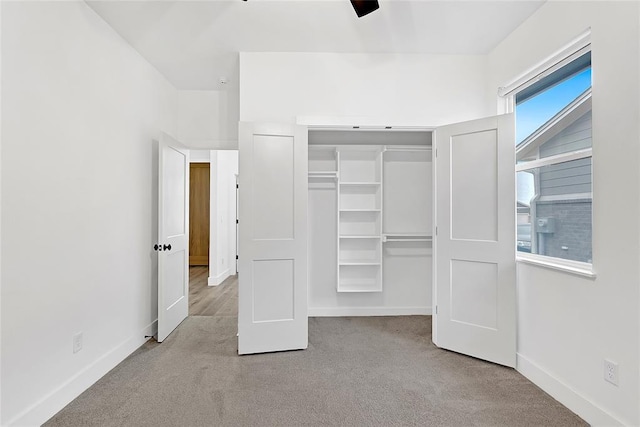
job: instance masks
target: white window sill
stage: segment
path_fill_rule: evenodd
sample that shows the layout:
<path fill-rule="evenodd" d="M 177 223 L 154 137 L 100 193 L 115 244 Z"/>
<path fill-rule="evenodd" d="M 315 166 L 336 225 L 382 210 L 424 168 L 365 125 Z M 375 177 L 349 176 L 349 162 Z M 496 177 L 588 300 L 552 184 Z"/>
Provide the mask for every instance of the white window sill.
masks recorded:
<path fill-rule="evenodd" d="M 592 264 L 541 256 L 533 254 L 527 254 L 517 253 L 516 261 L 522 263 L 538 266 L 571 274 L 592 279 L 596 279 L 596 273 L 594 272 Z"/>

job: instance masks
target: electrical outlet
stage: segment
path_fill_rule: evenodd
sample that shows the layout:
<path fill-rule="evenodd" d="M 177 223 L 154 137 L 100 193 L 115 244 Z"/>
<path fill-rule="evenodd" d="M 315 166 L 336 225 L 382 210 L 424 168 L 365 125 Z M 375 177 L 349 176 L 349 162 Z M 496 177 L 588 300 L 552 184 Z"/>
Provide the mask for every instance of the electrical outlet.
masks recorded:
<path fill-rule="evenodd" d="M 83 336 L 81 331 L 73 336 L 73 353 L 77 353 L 78 352 L 82 349 L 83 341 Z"/>
<path fill-rule="evenodd" d="M 618 370 L 618 364 L 612 361 L 605 359 L 604 362 L 604 379 L 609 382 L 617 386 L 619 381 Z"/>

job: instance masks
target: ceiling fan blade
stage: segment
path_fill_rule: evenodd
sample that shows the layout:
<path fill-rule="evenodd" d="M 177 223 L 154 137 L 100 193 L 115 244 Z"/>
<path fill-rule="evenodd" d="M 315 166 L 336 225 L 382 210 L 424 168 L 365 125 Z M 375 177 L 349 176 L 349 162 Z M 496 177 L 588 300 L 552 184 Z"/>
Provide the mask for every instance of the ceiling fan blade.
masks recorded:
<path fill-rule="evenodd" d="M 379 4 L 378 0 L 350 0 L 353 7 L 356 13 L 359 18 L 364 16 L 378 9 L 379 8 Z"/>

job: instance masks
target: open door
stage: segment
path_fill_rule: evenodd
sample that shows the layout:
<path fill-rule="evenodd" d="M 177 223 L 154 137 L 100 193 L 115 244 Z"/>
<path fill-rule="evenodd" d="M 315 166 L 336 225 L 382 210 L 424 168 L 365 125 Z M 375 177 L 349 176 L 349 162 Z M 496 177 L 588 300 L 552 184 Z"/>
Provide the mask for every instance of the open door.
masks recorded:
<path fill-rule="evenodd" d="M 188 296 L 189 274 L 188 264 L 189 228 L 189 151 L 177 141 L 164 133 L 160 137 L 159 145 L 158 184 L 159 189 L 158 208 L 158 241 L 155 248 L 158 252 L 158 328 L 157 341 L 161 342 L 188 316 Z"/>
<path fill-rule="evenodd" d="M 436 196 L 435 218 L 436 230 L 435 245 L 433 341 L 439 347 L 511 367 L 516 364 L 516 286 L 515 263 L 515 149 L 514 116 L 511 114 L 436 128 Z"/>
<path fill-rule="evenodd" d="M 242 354 L 269 352 L 307 348 L 308 342 L 307 292 L 307 150 L 307 127 L 288 125 L 271 125 L 240 122 L 239 147 L 239 277 L 238 352 Z"/>

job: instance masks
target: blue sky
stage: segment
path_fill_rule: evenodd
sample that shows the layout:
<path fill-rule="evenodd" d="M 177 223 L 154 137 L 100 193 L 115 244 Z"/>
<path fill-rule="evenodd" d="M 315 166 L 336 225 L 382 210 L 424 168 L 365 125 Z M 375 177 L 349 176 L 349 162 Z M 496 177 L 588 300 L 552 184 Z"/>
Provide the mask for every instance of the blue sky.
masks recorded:
<path fill-rule="evenodd" d="M 589 68 L 539 94 L 516 106 L 516 143 L 519 143 L 576 98 L 584 91 L 591 86 L 591 68 Z"/>
<path fill-rule="evenodd" d="M 589 68 L 516 106 L 516 143 L 519 143 L 566 106 L 591 86 L 591 68 Z M 534 195 L 534 189 L 533 174 L 526 172 L 517 172 L 517 201 L 529 204 L 531 199 Z"/>

